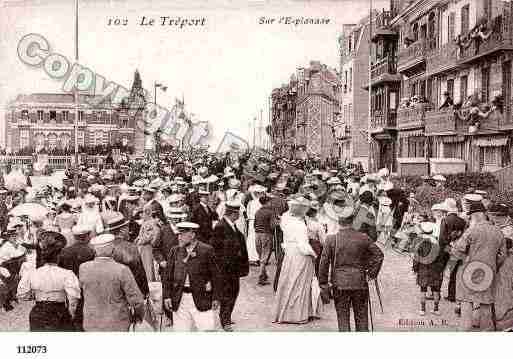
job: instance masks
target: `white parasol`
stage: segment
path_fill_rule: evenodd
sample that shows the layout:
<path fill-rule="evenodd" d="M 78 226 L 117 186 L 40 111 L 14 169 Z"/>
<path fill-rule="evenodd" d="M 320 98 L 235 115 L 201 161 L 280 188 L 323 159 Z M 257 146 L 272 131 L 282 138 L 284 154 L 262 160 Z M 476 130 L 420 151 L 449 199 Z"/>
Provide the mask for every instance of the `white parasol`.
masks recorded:
<path fill-rule="evenodd" d="M 40 220 L 44 218 L 48 214 L 49 210 L 48 208 L 38 203 L 23 203 L 10 210 L 9 214 L 16 217 L 24 216 L 28 216 L 32 220 Z"/>

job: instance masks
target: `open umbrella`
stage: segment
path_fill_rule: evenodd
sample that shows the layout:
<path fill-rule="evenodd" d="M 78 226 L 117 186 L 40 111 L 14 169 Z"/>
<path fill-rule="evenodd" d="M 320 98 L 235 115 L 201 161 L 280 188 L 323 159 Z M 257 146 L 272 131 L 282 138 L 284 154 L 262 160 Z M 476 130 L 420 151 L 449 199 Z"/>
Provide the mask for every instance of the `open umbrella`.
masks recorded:
<path fill-rule="evenodd" d="M 22 203 L 12 209 L 9 213 L 10 215 L 18 217 L 21 216 L 28 216 L 32 220 L 44 218 L 48 213 L 49 209 L 42 205 L 38 203 Z"/>

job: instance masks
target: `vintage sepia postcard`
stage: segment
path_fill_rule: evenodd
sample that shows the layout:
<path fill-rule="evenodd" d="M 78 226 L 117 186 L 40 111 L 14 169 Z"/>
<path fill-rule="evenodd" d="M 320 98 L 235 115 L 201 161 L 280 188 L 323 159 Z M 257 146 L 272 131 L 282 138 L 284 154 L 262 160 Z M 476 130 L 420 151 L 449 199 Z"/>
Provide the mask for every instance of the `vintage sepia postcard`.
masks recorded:
<path fill-rule="evenodd" d="M 0 0 L 0 337 L 9 332 L 137 332 L 147 336 L 165 332 L 304 332 L 513 332 L 513 164 L 513 1 L 509 0 L 237 0 Z M 10 355 L 51 356 L 46 340 L 16 341 Z"/>

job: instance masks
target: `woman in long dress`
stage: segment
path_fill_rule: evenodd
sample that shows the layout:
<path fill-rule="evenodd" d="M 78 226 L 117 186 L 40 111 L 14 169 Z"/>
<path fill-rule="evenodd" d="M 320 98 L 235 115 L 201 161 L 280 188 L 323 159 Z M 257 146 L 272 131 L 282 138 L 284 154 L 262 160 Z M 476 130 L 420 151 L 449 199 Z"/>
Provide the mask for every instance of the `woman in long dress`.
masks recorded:
<path fill-rule="evenodd" d="M 256 248 L 256 234 L 254 226 L 256 213 L 261 207 L 260 199 L 265 193 L 265 187 L 258 185 L 253 185 L 248 190 L 250 194 L 251 198 L 247 205 L 248 227 L 247 244 L 248 256 L 250 265 L 255 265 L 259 262 L 259 257 Z"/>
<path fill-rule="evenodd" d="M 57 215 L 55 219 L 55 223 L 60 230 L 60 233 L 66 238 L 67 242 L 67 246 L 73 245 L 74 241 L 74 237 L 72 232 L 72 228 L 77 222 L 77 216 L 71 212 L 72 206 L 68 203 L 63 203 L 60 207 L 60 214 Z"/>
<path fill-rule="evenodd" d="M 289 201 L 289 211 L 283 214 L 280 224 L 283 234 L 283 247 L 285 253 L 277 289 L 276 302 L 274 313 L 274 321 L 278 323 L 288 323 L 303 324 L 314 318 L 320 310 L 318 307 L 314 308 L 312 291 L 315 274 L 315 264 L 316 254 L 309 243 L 307 225 L 305 221 L 305 215 L 310 207 L 309 201 L 303 197 Z M 322 305 L 321 301 L 317 301 L 317 307 Z"/>
<path fill-rule="evenodd" d="M 161 232 L 158 218 L 155 218 L 155 211 L 150 202 L 149 204 L 145 205 L 143 211 L 143 222 L 141 226 L 139 234 L 135 242 L 139 251 L 148 282 L 152 282 L 156 281 L 156 276 L 153 255 L 153 246 L 157 241 L 160 238 Z"/>

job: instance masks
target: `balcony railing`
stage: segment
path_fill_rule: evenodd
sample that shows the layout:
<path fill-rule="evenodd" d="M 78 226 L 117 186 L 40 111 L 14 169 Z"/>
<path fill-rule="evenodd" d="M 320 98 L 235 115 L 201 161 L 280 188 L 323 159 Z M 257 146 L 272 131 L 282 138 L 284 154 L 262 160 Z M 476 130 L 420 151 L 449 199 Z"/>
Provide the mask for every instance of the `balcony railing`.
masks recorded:
<path fill-rule="evenodd" d="M 428 111 L 425 116 L 425 131 L 426 135 L 438 133 L 455 132 L 464 132 L 465 126 L 463 122 L 457 119 L 452 108 L 447 109 Z M 468 129 L 468 125 L 466 128 Z"/>
<path fill-rule="evenodd" d="M 457 63 L 457 46 L 454 42 L 450 42 L 438 48 L 433 48 L 429 50 L 426 54 L 427 61 L 426 66 L 426 71 L 431 74 L 439 72 L 445 69 L 448 69 L 455 66 Z"/>
<path fill-rule="evenodd" d="M 395 128 L 396 124 L 397 114 L 394 112 L 383 113 L 382 111 L 376 110 L 376 112 L 375 110 L 371 119 L 371 130 L 390 128 Z"/>
<path fill-rule="evenodd" d="M 491 34 L 485 40 L 478 34 L 474 32 L 467 35 L 467 39 L 462 40 L 460 44 L 460 49 L 459 60 L 467 60 L 483 54 L 502 49 L 502 48 L 513 49 L 513 15 L 511 11 L 513 11 L 513 3 L 512 1 L 510 11 L 506 11 L 490 21 Z M 484 30 L 485 37 L 488 33 Z"/>
<path fill-rule="evenodd" d="M 395 60 L 392 56 L 388 56 L 384 58 L 379 60 L 374 64 L 371 67 L 371 78 L 373 79 L 377 78 L 382 75 L 387 73 L 390 74 L 395 74 L 397 69 Z"/>
<path fill-rule="evenodd" d="M 468 134 L 470 125 L 465 119 L 468 115 L 470 108 L 467 108 L 460 111 L 460 115 L 457 116 L 453 108 L 447 108 L 447 109 L 427 111 L 425 117 L 425 130 L 426 134 L 442 133 L 447 132 L 452 132 L 460 134 Z M 501 112 L 497 110 L 497 111 L 490 113 L 487 118 L 482 118 L 479 122 L 479 126 L 478 131 L 495 131 L 499 130 L 504 126 L 508 126 L 511 124 Z"/>
<path fill-rule="evenodd" d="M 375 20 L 376 28 L 382 28 L 390 26 L 391 20 L 393 19 L 393 15 L 391 11 L 383 11 L 377 15 Z"/>
<path fill-rule="evenodd" d="M 425 116 L 426 111 L 430 110 L 433 107 L 428 103 L 421 103 L 411 107 L 398 110 L 397 119 L 397 128 L 409 128 L 420 127 L 424 126 Z"/>
<path fill-rule="evenodd" d="M 407 47 L 403 48 L 399 51 L 398 67 L 403 67 L 409 63 L 415 60 L 424 60 L 426 55 L 427 49 L 428 48 L 426 40 L 418 40 Z"/>

